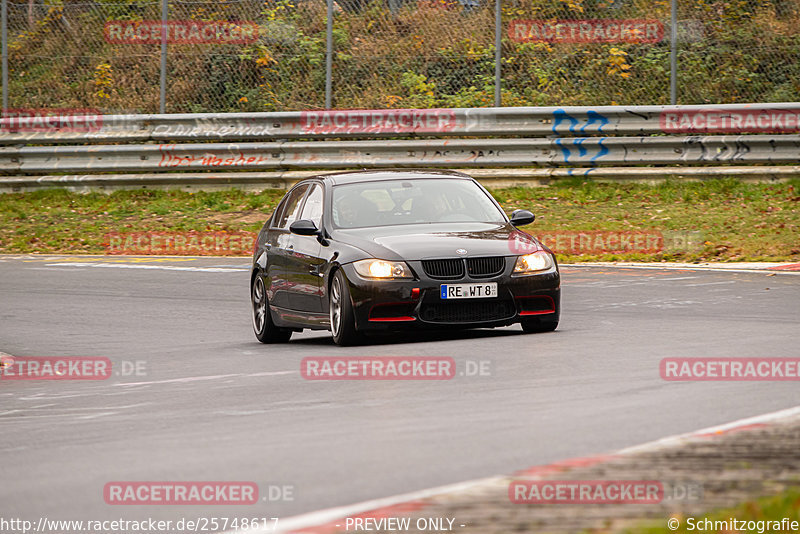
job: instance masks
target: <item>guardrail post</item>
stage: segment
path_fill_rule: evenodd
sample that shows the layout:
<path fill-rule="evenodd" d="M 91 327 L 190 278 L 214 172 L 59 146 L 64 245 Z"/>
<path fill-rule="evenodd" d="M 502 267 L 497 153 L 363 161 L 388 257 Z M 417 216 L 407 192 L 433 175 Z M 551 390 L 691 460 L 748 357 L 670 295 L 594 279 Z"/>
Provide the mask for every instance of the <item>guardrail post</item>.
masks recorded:
<path fill-rule="evenodd" d="M 671 33 L 670 44 L 671 48 L 670 53 L 670 105 L 676 105 L 677 101 L 677 0 L 671 0 Z"/>
<path fill-rule="evenodd" d="M 1 33 L 2 45 L 2 101 L 3 113 L 8 109 L 8 101 L 9 97 L 8 90 L 8 63 L 7 34 L 7 0 L 2 0 L 2 19 L 0 24 L 2 25 Z"/>
<path fill-rule="evenodd" d="M 325 85 L 325 109 L 331 109 L 332 105 L 332 64 L 333 44 L 332 39 L 333 17 L 333 0 L 327 0 L 327 15 L 326 38 L 326 62 Z"/>
<path fill-rule="evenodd" d="M 168 12 L 168 0 L 162 0 L 161 9 L 161 16 L 162 22 L 161 33 L 160 84 L 159 113 L 165 114 L 166 86 L 167 52 L 167 34 Z"/>
<path fill-rule="evenodd" d="M 495 13 L 495 88 L 494 103 L 495 107 L 501 107 L 501 69 L 502 47 L 502 39 L 501 0 L 496 0 Z"/>

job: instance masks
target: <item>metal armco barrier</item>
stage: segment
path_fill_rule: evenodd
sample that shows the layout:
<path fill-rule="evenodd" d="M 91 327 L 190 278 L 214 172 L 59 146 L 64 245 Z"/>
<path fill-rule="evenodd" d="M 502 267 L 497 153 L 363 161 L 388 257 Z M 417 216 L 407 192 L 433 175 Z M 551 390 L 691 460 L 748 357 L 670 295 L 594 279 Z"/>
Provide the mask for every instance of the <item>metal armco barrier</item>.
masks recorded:
<path fill-rule="evenodd" d="M 246 140 L 350 138 L 411 136 L 554 136 L 744 133 L 800 133 L 800 103 L 688 106 L 519 107 L 507 108 L 349 110 L 265 113 L 146 115 L 100 115 L 63 119 L 57 124 L 28 117 L 7 117 L 0 119 L 0 144 L 28 143 L 33 144 L 127 142 L 164 142 Z"/>
<path fill-rule="evenodd" d="M 589 175 L 596 169 L 611 166 L 638 168 L 649 165 L 665 166 L 663 175 L 675 175 L 679 169 L 717 165 L 795 165 L 800 163 L 800 103 L 711 106 L 660 106 L 573 108 L 513 108 L 327 111 L 252 114 L 95 116 L 67 117 L 7 116 L 0 120 L 0 180 L 6 189 L 14 181 L 27 184 L 25 176 L 69 174 L 83 176 L 105 173 L 162 174 L 193 173 L 197 176 L 226 175 L 232 185 L 241 171 L 284 171 L 310 169 L 410 167 L 490 168 L 525 167 L 570 168 L 569 175 Z"/>
<path fill-rule="evenodd" d="M 293 168 L 400 167 L 440 166 L 453 167 L 478 166 L 591 166 L 634 164 L 696 164 L 719 163 L 751 164 L 800 162 L 800 135 L 751 135 L 745 136 L 603 137 L 536 139 L 477 139 L 378 141 L 347 141 L 202 144 L 4 147 L 0 149 L 0 170 L 7 173 L 179 171 L 198 170 L 219 171 Z"/>

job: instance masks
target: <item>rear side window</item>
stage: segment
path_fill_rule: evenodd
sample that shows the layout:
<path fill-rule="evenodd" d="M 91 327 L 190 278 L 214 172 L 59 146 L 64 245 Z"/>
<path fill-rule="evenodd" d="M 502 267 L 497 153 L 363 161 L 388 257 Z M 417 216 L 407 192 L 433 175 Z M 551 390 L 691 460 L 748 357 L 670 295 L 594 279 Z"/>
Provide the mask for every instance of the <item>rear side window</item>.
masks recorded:
<path fill-rule="evenodd" d="M 309 186 L 305 185 L 296 188 L 291 191 L 283 203 L 283 207 L 278 215 L 274 225 L 277 228 L 288 228 L 298 217 L 302 199 Z"/>

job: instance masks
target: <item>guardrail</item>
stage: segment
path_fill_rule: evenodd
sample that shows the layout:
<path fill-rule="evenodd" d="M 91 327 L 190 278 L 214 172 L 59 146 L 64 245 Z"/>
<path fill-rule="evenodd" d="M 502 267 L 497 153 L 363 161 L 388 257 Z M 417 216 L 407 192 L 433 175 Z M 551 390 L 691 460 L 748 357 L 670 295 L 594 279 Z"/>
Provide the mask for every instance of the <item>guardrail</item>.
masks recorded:
<path fill-rule="evenodd" d="M 602 137 L 539 139 L 476 139 L 377 141 L 348 141 L 134 145 L 0 147 L 0 170 L 6 173 L 101 172 L 138 172 L 198 171 L 365 167 L 369 168 L 443 166 L 449 167 L 562 165 L 589 166 L 636 164 L 675 164 L 720 163 L 752 164 L 800 162 L 800 135 L 752 135 L 746 136 Z"/>
<path fill-rule="evenodd" d="M 716 164 L 751 165 L 800 163 L 800 103 L 704 106 L 607 106 L 595 107 L 313 111 L 285 113 L 86 116 L 60 117 L 32 115 L 0 118 L 0 173 L 9 176 L 58 173 L 100 174 L 105 173 L 224 172 L 234 176 L 237 171 L 438 166 L 443 167 L 563 167 L 592 169 L 607 166 L 677 165 L 688 166 Z"/>
<path fill-rule="evenodd" d="M 34 143 L 39 144 L 82 142 L 169 142 L 215 140 L 314 139 L 337 138 L 416 136 L 538 136 L 688 134 L 739 133 L 800 133 L 800 103 L 775 103 L 771 104 L 737 104 L 713 106 L 628 106 L 483 108 L 380 110 L 342 110 L 265 113 L 143 115 L 89 115 L 74 117 L 40 117 L 7 117 L 0 119 L 0 144 Z"/>

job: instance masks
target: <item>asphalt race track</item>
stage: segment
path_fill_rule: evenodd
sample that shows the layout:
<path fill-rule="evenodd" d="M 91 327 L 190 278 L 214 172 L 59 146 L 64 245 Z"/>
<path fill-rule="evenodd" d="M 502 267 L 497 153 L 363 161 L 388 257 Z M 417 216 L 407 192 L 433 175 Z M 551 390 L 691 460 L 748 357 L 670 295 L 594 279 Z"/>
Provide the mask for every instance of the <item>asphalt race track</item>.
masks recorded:
<path fill-rule="evenodd" d="M 0 501 L 7 512 L 23 519 L 107 519 L 227 517 L 283 517 L 517 470 L 570 457 L 592 455 L 796 405 L 800 397 L 796 382 L 666 382 L 659 376 L 659 361 L 666 357 L 797 357 L 800 302 L 800 275 L 765 273 L 583 267 L 563 267 L 562 324 L 555 333 L 524 335 L 518 326 L 495 330 L 380 338 L 375 344 L 345 349 L 334 346 L 327 333 L 297 333 L 288 346 L 265 346 L 257 342 L 251 330 L 247 258 L 0 257 L 0 350 L 16 356 L 106 356 L 114 363 L 115 375 L 104 381 L 0 381 Z M 306 381 L 300 375 L 300 360 L 306 356 L 447 356 L 455 358 L 460 375 L 449 381 Z M 111 506 L 103 501 L 104 484 L 114 481 L 253 481 L 260 487 L 262 502 L 247 506 Z M 291 499 L 268 500 L 268 486 L 292 486 Z M 466 376 L 482 361 L 486 376 Z"/>

